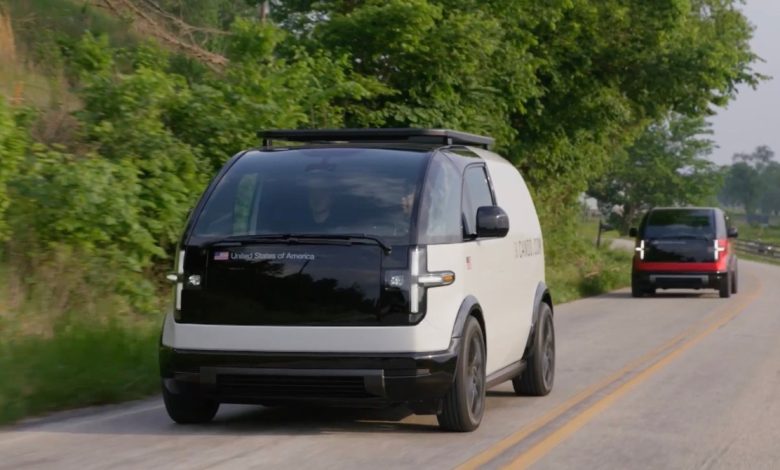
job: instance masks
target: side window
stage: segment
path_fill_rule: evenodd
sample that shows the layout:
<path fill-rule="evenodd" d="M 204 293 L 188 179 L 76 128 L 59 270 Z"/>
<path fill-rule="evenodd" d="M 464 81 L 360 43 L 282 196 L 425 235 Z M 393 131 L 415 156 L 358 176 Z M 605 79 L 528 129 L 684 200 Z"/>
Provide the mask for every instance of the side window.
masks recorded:
<path fill-rule="evenodd" d="M 466 233 L 472 235 L 476 233 L 476 214 L 479 207 L 495 205 L 494 203 L 484 166 L 480 165 L 478 166 L 471 166 L 466 169 L 464 176 L 463 211 L 463 215 L 466 225 Z"/>
<path fill-rule="evenodd" d="M 730 220 L 728 216 L 724 213 L 716 212 L 716 219 L 717 223 L 716 228 L 716 236 L 719 240 L 727 237 L 729 227 L 732 225 Z"/>
<path fill-rule="evenodd" d="M 462 223 L 460 206 L 462 181 L 460 173 L 454 164 L 445 155 L 437 153 L 432 158 L 428 171 L 422 197 L 419 215 L 420 225 L 419 239 L 421 243 L 432 244 L 458 242 L 462 240 Z"/>

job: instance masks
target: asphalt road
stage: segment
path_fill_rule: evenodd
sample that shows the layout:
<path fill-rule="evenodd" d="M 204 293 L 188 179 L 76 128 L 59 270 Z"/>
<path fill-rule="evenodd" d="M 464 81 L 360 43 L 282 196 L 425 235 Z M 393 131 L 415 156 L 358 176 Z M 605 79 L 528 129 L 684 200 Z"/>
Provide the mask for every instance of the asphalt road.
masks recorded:
<path fill-rule="evenodd" d="M 451 434 L 438 431 L 434 417 L 407 416 L 400 410 L 373 412 L 224 406 L 213 423 L 205 426 L 177 426 L 168 421 L 159 399 L 57 415 L 0 432 L 0 469 L 42 468 L 296 468 L 491 468 L 532 466 L 536 468 L 780 468 L 780 268 L 742 261 L 740 293 L 730 299 L 719 299 L 714 291 L 680 292 L 633 300 L 625 290 L 560 306 L 555 312 L 558 352 L 556 383 L 552 395 L 541 398 L 515 397 L 506 383 L 490 393 L 484 422 L 475 433 Z"/>

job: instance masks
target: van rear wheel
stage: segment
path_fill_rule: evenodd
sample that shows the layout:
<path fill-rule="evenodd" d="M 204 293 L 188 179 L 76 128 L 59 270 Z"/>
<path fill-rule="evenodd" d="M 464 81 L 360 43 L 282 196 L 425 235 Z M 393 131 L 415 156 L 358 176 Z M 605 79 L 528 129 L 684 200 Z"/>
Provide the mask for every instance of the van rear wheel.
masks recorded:
<path fill-rule="evenodd" d="M 550 306 L 546 303 L 542 303 L 530 353 L 526 359 L 526 368 L 521 375 L 512 380 L 514 390 L 517 395 L 532 396 L 544 396 L 550 393 L 554 384 L 555 361 L 555 340 L 553 318 Z"/>
<path fill-rule="evenodd" d="M 732 275 L 729 271 L 725 276 L 720 279 L 719 290 L 719 294 L 721 298 L 730 298 L 732 291 Z"/>
<path fill-rule="evenodd" d="M 463 333 L 459 359 L 456 368 L 455 381 L 444 399 L 441 412 L 436 415 L 441 429 L 449 431 L 464 432 L 472 431 L 478 427 L 484 414 L 486 389 L 486 359 L 484 338 L 480 324 L 474 317 L 469 317 L 466 322 Z"/>
<path fill-rule="evenodd" d="M 631 293 L 632 297 L 637 298 L 644 296 L 646 292 L 643 285 L 640 283 L 638 279 L 632 277 L 631 288 Z"/>

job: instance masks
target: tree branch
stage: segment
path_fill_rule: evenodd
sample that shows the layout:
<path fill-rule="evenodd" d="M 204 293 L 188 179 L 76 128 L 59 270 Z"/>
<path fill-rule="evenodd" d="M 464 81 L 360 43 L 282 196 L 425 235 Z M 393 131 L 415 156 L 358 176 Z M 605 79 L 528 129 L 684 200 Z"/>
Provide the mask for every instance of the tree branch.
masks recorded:
<path fill-rule="evenodd" d="M 128 14 L 135 20 L 134 26 L 143 32 L 150 34 L 165 44 L 181 52 L 202 62 L 216 71 L 220 71 L 228 64 L 228 58 L 212 52 L 196 44 L 190 33 L 201 29 L 192 26 L 162 10 L 159 6 L 149 0 L 141 0 L 150 7 L 154 8 L 157 13 L 148 12 L 131 0 L 94 0 L 98 4 L 106 7 L 117 15 Z M 183 38 L 163 25 L 151 15 L 157 14 L 161 17 L 160 10 L 165 14 L 164 19 L 172 22 L 188 35 L 189 39 Z"/>

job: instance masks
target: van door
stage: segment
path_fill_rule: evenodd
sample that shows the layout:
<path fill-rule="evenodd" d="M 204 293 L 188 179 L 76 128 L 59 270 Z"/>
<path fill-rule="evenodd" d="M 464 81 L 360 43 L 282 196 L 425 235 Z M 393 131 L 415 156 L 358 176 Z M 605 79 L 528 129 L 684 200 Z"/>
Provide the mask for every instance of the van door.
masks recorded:
<path fill-rule="evenodd" d="M 511 331 L 518 331 L 517 317 L 514 313 L 511 301 L 512 290 L 509 286 L 513 253 L 511 242 L 507 237 L 476 239 L 476 215 L 478 207 L 495 205 L 495 197 L 485 165 L 481 163 L 469 165 L 464 172 L 464 183 L 462 205 L 465 233 L 464 249 L 467 262 L 466 271 L 469 290 L 479 301 L 485 317 L 488 355 L 487 372 L 491 373 L 517 360 L 507 336 Z M 510 224 L 521 222 L 510 220 Z"/>

